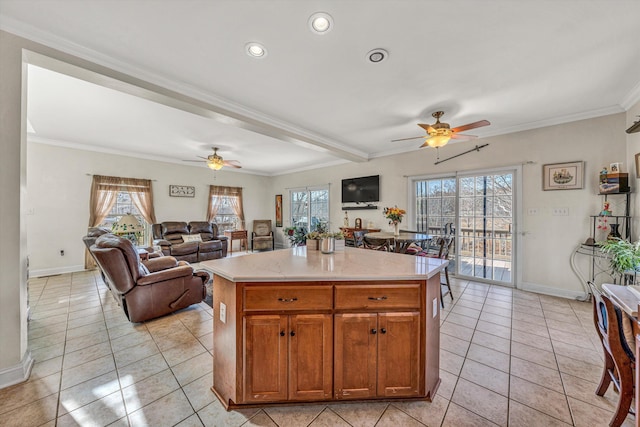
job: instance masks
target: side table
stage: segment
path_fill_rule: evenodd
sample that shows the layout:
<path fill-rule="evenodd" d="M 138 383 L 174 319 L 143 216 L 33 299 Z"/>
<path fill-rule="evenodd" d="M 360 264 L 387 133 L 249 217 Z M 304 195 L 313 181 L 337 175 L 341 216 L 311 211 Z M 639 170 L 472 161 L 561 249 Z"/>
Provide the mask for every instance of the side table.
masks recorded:
<path fill-rule="evenodd" d="M 242 250 L 243 242 L 245 250 L 248 248 L 248 239 L 247 230 L 233 230 L 229 231 L 224 231 L 224 236 L 228 237 L 229 245 L 229 254 L 232 255 L 233 251 L 233 240 L 240 240 L 240 249 Z"/>

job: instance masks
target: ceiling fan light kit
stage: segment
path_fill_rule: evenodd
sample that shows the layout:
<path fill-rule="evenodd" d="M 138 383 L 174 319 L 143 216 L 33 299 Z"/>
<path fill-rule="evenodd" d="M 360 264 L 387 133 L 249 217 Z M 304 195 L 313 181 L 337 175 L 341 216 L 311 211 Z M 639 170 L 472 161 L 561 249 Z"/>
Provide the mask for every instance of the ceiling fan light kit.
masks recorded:
<path fill-rule="evenodd" d="M 217 153 L 218 147 L 212 147 L 214 153 L 206 157 L 197 156 L 204 160 L 182 160 L 189 162 L 206 162 L 207 167 L 215 171 L 219 170 L 226 166 L 239 169 L 243 167 L 239 165 L 237 160 L 225 160 L 219 155 Z"/>

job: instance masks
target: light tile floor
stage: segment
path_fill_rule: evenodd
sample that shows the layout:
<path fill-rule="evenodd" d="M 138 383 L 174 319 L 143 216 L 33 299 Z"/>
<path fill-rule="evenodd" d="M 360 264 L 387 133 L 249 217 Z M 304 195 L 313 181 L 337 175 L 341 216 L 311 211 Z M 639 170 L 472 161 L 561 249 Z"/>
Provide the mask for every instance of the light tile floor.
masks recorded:
<path fill-rule="evenodd" d="M 140 324 L 129 323 L 96 272 L 83 272 L 29 280 L 32 317 L 29 326 L 29 345 L 36 361 L 29 381 L 0 391 L 0 425 L 5 426 L 174 426 L 436 426 L 607 426 L 618 396 L 610 391 L 603 399 L 594 394 L 601 369 L 602 357 L 591 319 L 590 304 L 454 279 L 454 303 L 446 296 L 446 308 L 442 313 L 441 352 L 441 385 L 433 402 L 394 402 L 323 404 L 304 406 L 270 407 L 226 412 L 210 391 L 212 383 L 212 309 L 205 304 L 194 305 L 175 314 Z M 631 427 L 635 420 L 630 415 L 624 424 Z"/>

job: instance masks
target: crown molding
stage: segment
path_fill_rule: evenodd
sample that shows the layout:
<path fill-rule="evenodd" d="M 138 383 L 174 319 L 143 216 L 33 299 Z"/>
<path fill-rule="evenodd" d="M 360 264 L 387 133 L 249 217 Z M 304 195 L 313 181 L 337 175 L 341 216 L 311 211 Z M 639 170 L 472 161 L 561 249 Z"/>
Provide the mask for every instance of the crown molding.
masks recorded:
<path fill-rule="evenodd" d="M 627 111 L 633 107 L 636 103 L 640 102 L 640 82 L 638 82 L 632 89 L 626 97 L 625 97 L 621 103 L 621 106 Z"/>

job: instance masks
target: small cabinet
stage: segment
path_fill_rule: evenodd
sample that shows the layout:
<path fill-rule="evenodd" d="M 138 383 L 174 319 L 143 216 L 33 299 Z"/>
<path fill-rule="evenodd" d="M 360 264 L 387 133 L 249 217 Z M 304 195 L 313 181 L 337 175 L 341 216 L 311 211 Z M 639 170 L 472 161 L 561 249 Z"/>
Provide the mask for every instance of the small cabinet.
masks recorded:
<path fill-rule="evenodd" d="M 332 398 L 333 330 L 332 314 L 292 314 L 290 315 L 250 315 L 244 317 L 244 350 L 246 369 L 244 376 L 244 399 L 245 403 L 293 400 L 299 401 L 312 400 L 324 400 Z"/>
<path fill-rule="evenodd" d="M 384 313 L 344 313 L 335 315 L 335 352 L 334 379 L 335 387 L 334 394 L 336 399 L 358 399 L 374 397 L 407 397 L 419 395 L 420 326 L 420 312 L 386 312 Z"/>

